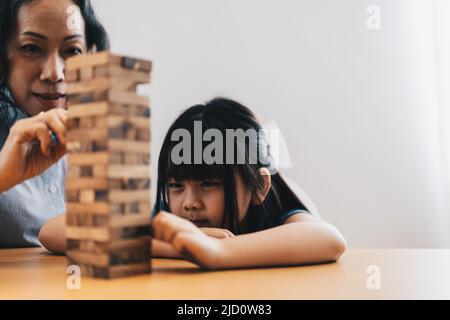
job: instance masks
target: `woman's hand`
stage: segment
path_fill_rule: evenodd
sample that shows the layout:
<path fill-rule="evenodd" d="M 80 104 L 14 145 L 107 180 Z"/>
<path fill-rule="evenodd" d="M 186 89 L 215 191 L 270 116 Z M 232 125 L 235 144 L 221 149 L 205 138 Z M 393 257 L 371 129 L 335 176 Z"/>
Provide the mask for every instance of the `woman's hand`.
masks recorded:
<path fill-rule="evenodd" d="M 16 185 L 41 173 L 59 160 L 66 152 L 66 131 L 67 111 L 63 109 L 54 109 L 31 118 L 17 121 L 10 130 L 9 135 L 0 154 L 0 192 L 5 191 Z M 51 132 L 55 133 L 59 141 L 56 145 L 52 143 Z"/>
<path fill-rule="evenodd" d="M 158 240 L 171 244 L 180 256 L 206 269 L 215 269 L 219 267 L 221 259 L 224 258 L 225 251 L 221 241 L 215 237 L 209 236 L 203 231 L 191 222 L 175 215 L 162 211 L 156 215 L 152 222 L 153 237 Z M 217 230 L 213 232 L 218 235 Z M 221 235 L 226 234 L 222 232 Z"/>

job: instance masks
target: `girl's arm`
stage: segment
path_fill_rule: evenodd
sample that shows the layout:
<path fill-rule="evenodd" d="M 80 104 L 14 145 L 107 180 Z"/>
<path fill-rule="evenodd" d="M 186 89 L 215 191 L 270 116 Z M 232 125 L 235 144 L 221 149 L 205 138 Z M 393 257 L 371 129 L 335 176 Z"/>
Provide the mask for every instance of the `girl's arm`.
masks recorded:
<path fill-rule="evenodd" d="M 277 227 L 253 233 L 219 240 L 205 236 L 195 225 L 186 220 L 164 212 L 160 212 L 153 221 L 154 235 L 157 239 L 170 243 L 185 258 L 207 269 L 241 268 L 246 267 L 293 265 L 307 264 L 336 261 L 342 254 L 346 247 L 345 239 L 334 226 L 318 219 L 314 218 L 307 214 L 297 214 L 286 220 L 285 224 Z"/>
<path fill-rule="evenodd" d="M 63 214 L 47 221 L 42 227 L 39 233 L 39 240 L 44 247 L 48 250 L 56 254 L 65 254 L 66 250 L 65 220 L 66 216 L 67 215 Z M 177 258 L 181 258 L 180 256 L 173 248 L 170 244 L 154 239 L 152 239 L 152 255 L 156 257 Z"/>
<path fill-rule="evenodd" d="M 39 233 L 39 240 L 44 247 L 55 254 L 65 254 L 66 248 L 65 221 L 65 214 L 63 214 L 47 221 L 42 227 Z M 156 239 L 152 239 L 152 256 L 164 258 L 182 258 L 171 244 Z M 226 230 L 215 228 L 202 228 L 201 231 L 211 237 L 220 238 L 218 239 L 228 238 L 234 236 L 232 233 Z"/>
<path fill-rule="evenodd" d="M 219 267 L 224 268 L 263 266 L 291 265 L 308 264 L 337 261 L 346 248 L 346 241 L 339 231 L 332 225 L 326 222 L 313 217 L 307 213 L 296 214 L 287 219 L 283 225 L 273 228 L 254 233 L 243 235 L 233 239 L 228 239 L 224 242 L 226 258 L 221 260 Z"/>

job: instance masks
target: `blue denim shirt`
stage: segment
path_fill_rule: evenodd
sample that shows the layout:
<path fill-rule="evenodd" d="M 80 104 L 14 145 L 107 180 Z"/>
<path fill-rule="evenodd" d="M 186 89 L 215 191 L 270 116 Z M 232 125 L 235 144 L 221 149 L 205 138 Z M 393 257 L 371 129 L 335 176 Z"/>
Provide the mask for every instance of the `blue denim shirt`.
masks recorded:
<path fill-rule="evenodd" d="M 40 175 L 26 181 L 0 194 L 0 248 L 39 246 L 41 245 L 38 239 L 39 230 L 44 223 L 49 219 L 65 212 L 65 179 L 67 168 L 66 159 L 62 158 L 59 162 Z M 6 122 L 0 116 L 0 150 L 1 150 L 9 133 L 9 127 Z"/>

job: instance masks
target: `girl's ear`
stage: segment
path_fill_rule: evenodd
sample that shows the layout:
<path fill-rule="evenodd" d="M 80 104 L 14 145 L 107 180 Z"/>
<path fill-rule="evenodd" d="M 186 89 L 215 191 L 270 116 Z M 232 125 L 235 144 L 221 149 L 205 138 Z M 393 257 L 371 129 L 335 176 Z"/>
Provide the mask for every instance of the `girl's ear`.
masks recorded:
<path fill-rule="evenodd" d="M 260 168 L 259 171 L 264 181 L 264 187 L 257 195 L 253 196 L 252 201 L 253 205 L 259 205 L 264 202 L 265 199 L 271 187 L 271 176 L 269 170 L 266 168 Z"/>

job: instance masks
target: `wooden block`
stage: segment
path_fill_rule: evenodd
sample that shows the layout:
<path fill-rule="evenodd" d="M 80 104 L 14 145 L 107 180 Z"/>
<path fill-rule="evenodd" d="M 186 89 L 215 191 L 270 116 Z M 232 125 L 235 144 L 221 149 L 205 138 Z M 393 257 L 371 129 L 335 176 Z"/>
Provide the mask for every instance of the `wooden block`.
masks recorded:
<path fill-rule="evenodd" d="M 82 276 L 87 276 L 104 279 L 111 279 L 129 276 L 147 273 L 151 273 L 151 262 L 144 262 L 146 263 L 141 263 L 121 265 L 109 267 L 100 267 L 85 265 L 80 266 Z M 68 263 L 75 264 L 73 261 L 72 263 L 70 258 Z"/>
<path fill-rule="evenodd" d="M 67 130 L 71 130 L 79 128 L 79 119 L 68 119 L 66 124 Z"/>
<path fill-rule="evenodd" d="M 140 154 L 149 154 L 150 152 L 150 144 L 146 142 L 137 141 L 121 140 L 110 139 L 108 142 L 109 150 L 113 151 L 126 152 L 134 152 Z"/>
<path fill-rule="evenodd" d="M 81 104 L 97 102 L 107 101 L 108 91 L 109 90 L 106 90 L 102 91 L 98 91 L 83 93 L 68 95 L 67 100 L 67 106 L 77 105 Z"/>
<path fill-rule="evenodd" d="M 112 217 L 110 221 L 110 225 L 112 228 L 123 227 L 147 226 L 150 228 L 150 212 L 142 214 L 135 214 L 124 216 L 116 216 Z"/>
<path fill-rule="evenodd" d="M 81 176 L 81 169 L 80 167 L 75 165 L 71 165 L 69 164 L 68 168 L 67 175 L 69 179 L 77 178 Z"/>
<path fill-rule="evenodd" d="M 108 76 L 108 66 L 106 65 L 104 66 L 96 66 L 94 69 L 94 77 L 98 78 L 100 77 L 104 77 Z"/>
<path fill-rule="evenodd" d="M 115 65 L 111 65 L 106 67 L 99 67 L 101 68 L 96 75 L 96 77 L 115 77 L 125 79 L 129 79 L 132 83 L 137 84 L 146 84 L 150 82 L 150 73 L 145 71 L 143 72 L 138 69 L 138 70 L 122 68 L 122 67 Z"/>
<path fill-rule="evenodd" d="M 112 228 L 108 231 L 110 231 L 110 237 L 111 241 L 114 241 L 120 239 L 124 240 L 125 239 L 129 239 L 138 238 L 144 236 L 149 236 L 151 232 L 149 224 L 144 226 L 123 227 L 113 228 Z"/>
<path fill-rule="evenodd" d="M 110 207 L 109 203 L 105 202 L 87 203 L 72 203 L 68 202 L 66 208 L 67 206 L 67 212 L 70 213 L 85 214 L 83 213 L 90 214 L 95 214 L 108 215 L 110 212 Z M 81 193 L 83 190 L 79 192 Z"/>
<path fill-rule="evenodd" d="M 66 71 L 81 69 L 79 68 L 95 67 L 108 64 L 111 60 L 111 55 L 108 51 L 105 51 L 94 54 L 79 55 L 71 58 L 66 61 Z M 117 58 L 116 61 L 117 63 Z"/>
<path fill-rule="evenodd" d="M 108 188 L 108 183 L 110 182 L 106 179 L 100 178 L 72 178 L 67 180 L 66 189 L 66 190 L 70 191 L 86 189 L 104 189 Z"/>
<path fill-rule="evenodd" d="M 80 81 L 84 81 L 92 79 L 94 76 L 94 72 L 92 67 L 84 67 L 79 70 L 80 77 L 79 75 Z"/>
<path fill-rule="evenodd" d="M 125 104 L 136 105 L 146 107 L 148 108 L 150 104 L 149 98 L 145 96 L 141 96 L 136 93 L 132 92 L 124 92 L 116 90 L 110 90 L 107 97 L 108 101 L 113 103 L 120 104 Z"/>
<path fill-rule="evenodd" d="M 106 152 L 96 152 L 94 153 L 73 153 L 68 155 L 68 162 L 70 166 L 95 165 L 102 165 L 104 166 L 108 164 L 110 156 L 110 153 Z"/>
<path fill-rule="evenodd" d="M 85 131 L 88 131 L 90 129 L 94 129 L 96 127 L 95 124 L 94 119 L 91 117 L 85 117 L 80 119 L 80 129 L 88 129 Z"/>
<path fill-rule="evenodd" d="M 90 227 L 78 227 L 66 226 L 66 238 L 74 240 L 90 240 L 94 241 L 107 242 L 111 240 L 111 234 L 109 228 L 105 227 L 98 228 Z"/>
<path fill-rule="evenodd" d="M 121 66 L 127 69 L 138 70 L 149 72 L 151 72 L 152 68 L 152 64 L 151 61 L 147 61 L 142 59 L 138 59 L 130 57 L 122 57 L 122 61 Z"/>
<path fill-rule="evenodd" d="M 79 74 L 78 70 L 67 70 L 65 74 L 65 78 L 66 82 L 74 82 L 79 81 Z"/>
<path fill-rule="evenodd" d="M 125 190 L 110 190 L 108 197 L 108 201 L 112 203 L 127 203 L 136 202 L 143 201 L 141 202 L 149 201 L 150 199 L 150 191 L 148 190 L 131 190 L 133 191 Z"/>
<path fill-rule="evenodd" d="M 145 129 L 140 129 L 142 130 L 138 130 L 136 136 L 136 140 L 141 141 L 143 141 L 150 142 L 151 138 L 150 133 L 150 131 Z"/>
<path fill-rule="evenodd" d="M 84 117 L 101 116 L 106 116 L 109 108 L 109 104 L 108 103 L 104 101 L 105 102 L 95 102 L 82 104 L 72 105 L 68 108 L 68 118 L 71 119 Z"/>
<path fill-rule="evenodd" d="M 66 254 L 70 260 L 71 258 L 72 260 L 77 262 L 77 264 L 86 264 L 96 266 L 105 267 L 109 266 L 109 255 L 105 253 L 102 254 L 96 253 L 87 252 L 79 250 L 70 250 L 66 252 Z"/>
<path fill-rule="evenodd" d="M 107 166 L 103 165 L 94 165 L 93 168 L 93 177 L 102 178 L 106 178 L 107 176 Z"/>
<path fill-rule="evenodd" d="M 149 167 L 146 165 L 110 165 L 107 170 L 107 174 L 109 178 L 145 178 L 149 177 L 150 172 L 149 171 Z"/>
<path fill-rule="evenodd" d="M 66 145 L 67 152 L 70 153 L 79 152 L 81 149 L 81 145 L 80 141 L 68 141 Z"/>
<path fill-rule="evenodd" d="M 93 177 L 92 166 L 86 165 L 80 167 L 81 171 L 80 172 L 80 177 Z"/>
<path fill-rule="evenodd" d="M 136 83 L 132 79 L 114 78 L 93 78 L 85 81 L 69 83 L 67 90 L 67 94 L 72 95 L 89 94 L 95 92 L 101 92 L 110 89 L 114 89 L 120 92 L 132 91 L 136 91 Z M 136 95 L 136 92 L 129 92 L 132 93 Z"/>
<path fill-rule="evenodd" d="M 69 142 L 76 141 L 97 141 L 106 140 L 108 137 L 108 133 L 107 128 L 94 128 L 92 129 L 87 130 L 79 129 L 69 130 L 67 133 L 67 138 Z"/>
<path fill-rule="evenodd" d="M 84 94 L 88 93 L 104 91 L 109 89 L 112 87 L 112 83 L 111 79 L 105 78 L 93 78 L 93 79 L 81 82 L 76 82 L 68 84 L 67 93 L 69 95 Z"/>
<path fill-rule="evenodd" d="M 109 227 L 110 220 L 110 216 L 102 214 L 88 213 L 68 212 L 66 215 L 66 223 L 68 226 L 79 227 Z"/>
<path fill-rule="evenodd" d="M 134 239 L 119 240 L 115 242 L 111 242 L 105 245 L 107 251 L 121 250 L 126 249 L 131 249 L 135 247 L 145 247 L 150 248 L 151 246 L 151 240 L 152 238 L 148 236 L 138 238 Z M 102 245 L 104 244 L 100 244 L 98 245 Z"/>
<path fill-rule="evenodd" d="M 127 190 L 135 190 L 148 189 L 150 186 L 150 182 L 151 182 L 149 178 L 144 178 L 140 179 L 129 179 L 122 189 Z"/>
<path fill-rule="evenodd" d="M 134 153 L 124 153 L 123 164 L 129 165 L 133 165 L 138 164 L 138 155 Z"/>
<path fill-rule="evenodd" d="M 65 196 L 65 197 L 66 202 L 74 202 L 78 201 L 79 197 L 78 191 L 66 191 Z"/>
<path fill-rule="evenodd" d="M 81 190 L 79 193 L 79 200 L 81 204 L 91 204 L 95 202 L 95 191 L 93 190 Z"/>

